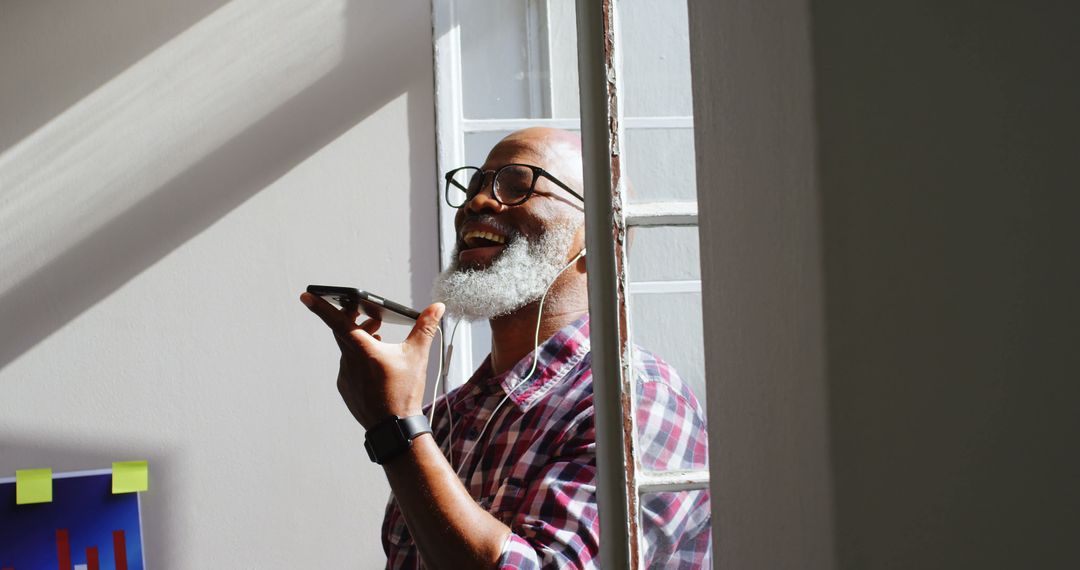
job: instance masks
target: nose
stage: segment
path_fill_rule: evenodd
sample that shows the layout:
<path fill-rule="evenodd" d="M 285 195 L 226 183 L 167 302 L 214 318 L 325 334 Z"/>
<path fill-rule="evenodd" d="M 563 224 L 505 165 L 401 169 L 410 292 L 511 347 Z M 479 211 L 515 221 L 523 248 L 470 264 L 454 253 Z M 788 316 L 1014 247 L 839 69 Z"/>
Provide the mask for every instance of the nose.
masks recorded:
<path fill-rule="evenodd" d="M 484 212 L 495 213 L 500 212 L 507 207 L 494 198 L 494 177 L 492 172 L 490 178 L 486 172 L 484 178 L 484 182 L 480 189 L 470 198 L 466 202 L 462 207 L 469 213 L 478 214 Z"/>

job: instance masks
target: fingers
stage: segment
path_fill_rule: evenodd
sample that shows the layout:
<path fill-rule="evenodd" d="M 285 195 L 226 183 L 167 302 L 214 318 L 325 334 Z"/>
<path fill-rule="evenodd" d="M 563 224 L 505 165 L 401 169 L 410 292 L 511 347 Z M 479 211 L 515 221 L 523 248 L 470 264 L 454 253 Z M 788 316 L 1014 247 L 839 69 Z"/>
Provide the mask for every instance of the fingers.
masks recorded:
<path fill-rule="evenodd" d="M 357 343 L 366 349 L 370 348 L 369 344 L 372 340 L 381 341 L 381 336 L 375 333 L 381 325 L 381 321 L 374 319 L 368 319 L 349 332 L 349 336 Z"/>
<path fill-rule="evenodd" d="M 347 308 L 343 307 L 343 311 L 347 314 L 348 317 L 351 322 L 355 323 L 361 313 L 358 307 L 349 307 Z"/>
<path fill-rule="evenodd" d="M 300 300 L 330 328 L 334 335 L 337 343 L 343 354 L 360 348 L 366 352 L 373 348 L 371 343 L 382 340 L 381 335 L 376 334 L 382 323 L 377 319 L 368 319 L 359 324 L 355 323 L 359 313 L 359 309 L 339 309 L 320 297 L 305 292 L 300 295 Z"/>
<path fill-rule="evenodd" d="M 412 330 L 404 342 L 404 343 L 424 352 L 429 348 L 438 327 L 441 318 L 445 311 L 445 306 L 441 303 L 434 303 L 423 310 Z"/>
<path fill-rule="evenodd" d="M 367 319 L 359 325 L 359 328 L 371 335 L 376 336 L 375 334 L 381 326 L 381 321 L 376 319 Z"/>
<path fill-rule="evenodd" d="M 358 327 L 348 332 L 348 336 L 353 340 L 354 344 L 358 345 L 366 352 L 370 353 L 374 347 L 373 343 L 378 340 L 373 335 L 363 328 Z"/>
<path fill-rule="evenodd" d="M 368 331 L 374 332 L 381 325 L 379 321 L 370 319 L 358 326 L 355 321 L 356 315 L 336 307 L 320 297 L 304 292 L 299 299 L 331 329 L 342 352 L 355 351 L 358 346 L 365 351 L 374 340 Z"/>
<path fill-rule="evenodd" d="M 320 297 L 305 292 L 300 295 L 300 301 L 306 305 L 310 310 L 322 319 L 324 323 L 336 333 L 346 334 L 357 327 L 353 318 L 352 321 L 347 314 Z"/>

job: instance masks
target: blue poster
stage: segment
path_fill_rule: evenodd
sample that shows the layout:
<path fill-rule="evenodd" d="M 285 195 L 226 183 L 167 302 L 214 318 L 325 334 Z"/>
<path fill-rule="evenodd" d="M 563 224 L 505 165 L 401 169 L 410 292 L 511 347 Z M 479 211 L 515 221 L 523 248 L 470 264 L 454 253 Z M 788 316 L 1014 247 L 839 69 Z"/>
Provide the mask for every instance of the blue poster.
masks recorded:
<path fill-rule="evenodd" d="M 112 470 L 53 474 L 53 497 L 51 502 L 16 505 L 16 486 L 14 478 L 0 479 L 0 570 L 144 570 L 138 493 L 112 494 Z"/>

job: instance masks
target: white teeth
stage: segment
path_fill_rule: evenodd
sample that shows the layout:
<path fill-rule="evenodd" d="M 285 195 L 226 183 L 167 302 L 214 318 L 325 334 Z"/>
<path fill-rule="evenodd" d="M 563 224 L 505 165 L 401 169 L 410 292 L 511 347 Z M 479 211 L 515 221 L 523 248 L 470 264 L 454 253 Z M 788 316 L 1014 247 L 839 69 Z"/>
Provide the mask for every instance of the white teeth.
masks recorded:
<path fill-rule="evenodd" d="M 464 234 L 463 239 L 467 240 L 475 238 L 481 238 L 501 244 L 505 244 L 505 239 L 501 236 L 488 232 L 471 231 Z"/>

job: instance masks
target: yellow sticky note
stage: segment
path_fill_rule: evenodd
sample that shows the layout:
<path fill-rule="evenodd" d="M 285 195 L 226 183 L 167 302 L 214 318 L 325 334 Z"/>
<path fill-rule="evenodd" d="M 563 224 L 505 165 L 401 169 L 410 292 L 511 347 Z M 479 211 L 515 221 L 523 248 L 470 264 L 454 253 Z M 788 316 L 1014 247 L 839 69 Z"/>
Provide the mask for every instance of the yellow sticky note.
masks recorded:
<path fill-rule="evenodd" d="M 16 470 L 16 505 L 52 502 L 52 471 L 51 468 Z"/>
<path fill-rule="evenodd" d="M 113 470 L 112 487 L 113 494 L 146 491 L 148 488 L 148 462 L 144 460 L 140 461 L 134 461 L 114 462 L 112 465 Z"/>

